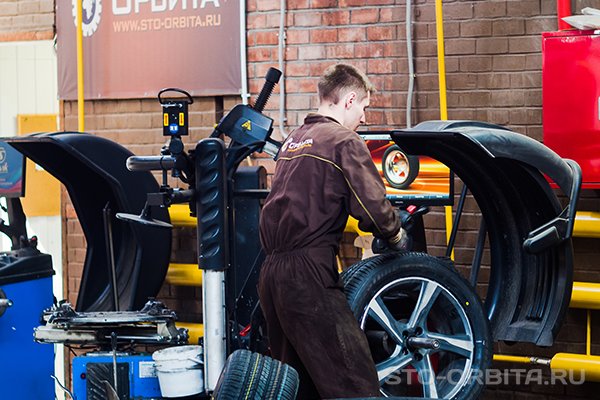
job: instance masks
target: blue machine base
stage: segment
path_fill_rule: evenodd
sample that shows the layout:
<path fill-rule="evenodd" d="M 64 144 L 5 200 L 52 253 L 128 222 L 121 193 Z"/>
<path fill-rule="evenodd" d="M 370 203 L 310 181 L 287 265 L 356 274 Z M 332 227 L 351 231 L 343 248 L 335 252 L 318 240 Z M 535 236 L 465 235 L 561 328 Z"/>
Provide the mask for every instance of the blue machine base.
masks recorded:
<path fill-rule="evenodd" d="M 117 365 L 125 363 L 128 364 L 129 398 L 133 400 L 156 399 L 162 398 L 156 373 L 154 364 L 151 355 L 117 355 Z M 88 391 L 88 380 L 90 377 L 88 367 L 92 364 L 103 364 L 112 369 L 113 360 L 112 355 L 105 353 L 91 353 L 86 355 L 75 357 L 72 362 L 73 382 L 73 393 L 76 400 L 86 400 Z"/>
<path fill-rule="evenodd" d="M 34 328 L 40 325 L 40 317 L 44 309 L 51 307 L 53 302 L 52 289 L 52 277 L 48 277 L 41 279 L 37 279 L 1 285 L 0 289 L 4 291 L 7 298 L 13 301 L 13 306 L 6 309 L 5 313 L 0 318 L 0 354 L 2 358 L 2 373 L 0 373 L 0 399 L 31 400 L 54 399 L 54 382 L 51 376 L 54 372 L 54 346 L 49 344 L 41 344 L 34 342 L 33 336 Z"/>

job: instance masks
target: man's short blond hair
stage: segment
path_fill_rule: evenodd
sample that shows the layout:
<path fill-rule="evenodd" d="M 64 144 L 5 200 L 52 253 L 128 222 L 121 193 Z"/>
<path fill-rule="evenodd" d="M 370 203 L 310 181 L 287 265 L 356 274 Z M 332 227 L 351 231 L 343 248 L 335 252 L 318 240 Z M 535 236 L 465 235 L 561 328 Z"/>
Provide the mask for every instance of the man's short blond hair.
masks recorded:
<path fill-rule="evenodd" d="M 367 96 L 367 92 L 374 92 L 375 88 L 366 75 L 356 67 L 348 64 L 336 64 L 327 68 L 318 83 L 318 88 L 319 98 L 321 102 L 326 101 L 330 101 L 335 104 L 339 103 L 341 95 L 349 91 L 355 91 L 358 95 L 360 100 Z"/>

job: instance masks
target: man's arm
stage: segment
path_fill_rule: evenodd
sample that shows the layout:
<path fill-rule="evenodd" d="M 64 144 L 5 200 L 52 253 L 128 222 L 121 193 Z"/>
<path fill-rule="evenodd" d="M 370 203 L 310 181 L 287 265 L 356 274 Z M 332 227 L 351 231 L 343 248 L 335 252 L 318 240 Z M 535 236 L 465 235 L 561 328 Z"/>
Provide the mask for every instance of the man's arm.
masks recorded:
<path fill-rule="evenodd" d="M 391 241 L 400 241 L 400 221 L 389 201 L 385 198 L 386 192 L 382 179 L 373 162 L 369 151 L 364 141 L 357 136 L 345 142 L 339 148 L 338 159 L 350 191 L 349 200 L 347 206 L 349 214 L 356 218 L 359 222 L 358 226 L 362 230 L 371 232 L 377 237 Z"/>

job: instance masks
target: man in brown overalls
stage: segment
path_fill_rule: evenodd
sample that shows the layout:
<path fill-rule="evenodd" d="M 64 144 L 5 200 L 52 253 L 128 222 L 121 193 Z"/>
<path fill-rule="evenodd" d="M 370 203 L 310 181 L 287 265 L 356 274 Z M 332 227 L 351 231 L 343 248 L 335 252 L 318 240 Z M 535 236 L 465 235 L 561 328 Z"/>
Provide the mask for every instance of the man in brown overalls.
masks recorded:
<path fill-rule="evenodd" d="M 348 216 L 358 219 L 360 228 L 390 242 L 392 248 L 403 249 L 407 241 L 406 234 L 385 195 L 385 187 L 364 142 L 355 131 L 365 120 L 365 110 L 369 104 L 372 85 L 364 74 L 350 65 L 338 64 L 327 69 L 318 84 L 320 104 L 317 114 L 308 114 L 302 126 L 290 134 L 280 150 L 270 193 L 263 208 L 260 223 L 260 237 L 267 256 L 262 268 L 259 283 L 260 302 L 266 319 L 272 356 L 294 367 L 300 375 L 299 399 L 379 396 L 379 382 L 367 341 L 348 305 L 337 271 L 336 254 Z"/>

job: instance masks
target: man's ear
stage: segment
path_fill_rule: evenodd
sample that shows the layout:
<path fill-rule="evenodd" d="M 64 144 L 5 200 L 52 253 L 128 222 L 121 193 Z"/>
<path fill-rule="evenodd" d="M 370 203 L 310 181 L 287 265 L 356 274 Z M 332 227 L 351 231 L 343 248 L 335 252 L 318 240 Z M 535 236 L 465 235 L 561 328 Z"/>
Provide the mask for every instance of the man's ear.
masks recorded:
<path fill-rule="evenodd" d="M 348 109 L 357 101 L 357 96 L 356 92 L 352 91 L 350 91 L 345 97 L 345 108 Z"/>

